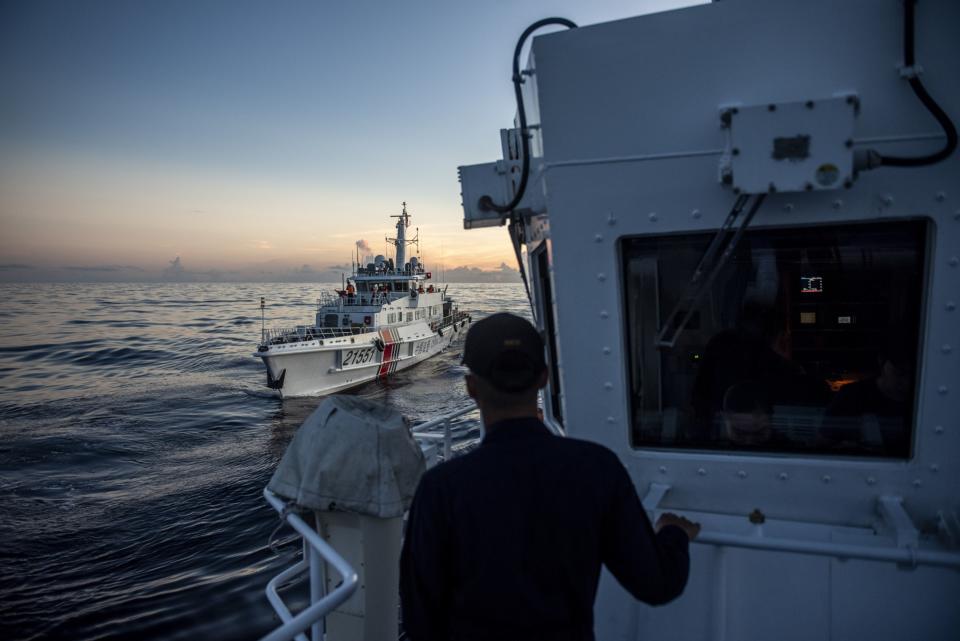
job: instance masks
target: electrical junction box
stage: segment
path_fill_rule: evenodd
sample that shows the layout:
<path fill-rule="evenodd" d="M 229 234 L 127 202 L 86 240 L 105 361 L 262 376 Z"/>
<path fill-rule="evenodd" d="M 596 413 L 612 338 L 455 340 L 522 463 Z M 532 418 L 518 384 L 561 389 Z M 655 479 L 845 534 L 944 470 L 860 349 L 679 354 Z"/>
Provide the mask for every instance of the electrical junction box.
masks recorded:
<path fill-rule="evenodd" d="M 720 111 L 721 126 L 727 131 L 727 143 L 720 167 L 721 182 L 732 185 L 738 192 L 749 193 L 825 190 L 851 186 L 854 178 L 853 135 L 855 122 L 859 109 L 859 100 L 854 94 L 835 98 L 746 106 L 725 106 Z"/>

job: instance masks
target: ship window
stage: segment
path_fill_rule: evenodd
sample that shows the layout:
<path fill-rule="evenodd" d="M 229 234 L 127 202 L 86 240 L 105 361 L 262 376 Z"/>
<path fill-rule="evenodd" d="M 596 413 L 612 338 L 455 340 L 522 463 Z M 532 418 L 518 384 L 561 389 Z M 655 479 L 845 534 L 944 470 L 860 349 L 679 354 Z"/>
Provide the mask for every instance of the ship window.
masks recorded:
<path fill-rule="evenodd" d="M 786 452 L 908 458 L 915 424 L 914 398 L 919 367 L 920 321 L 925 279 L 925 252 L 929 229 L 926 220 L 748 230 L 728 263 L 695 304 L 691 318 L 671 348 L 656 345 L 661 325 L 677 305 L 713 234 L 697 234 L 623 239 L 622 246 L 632 445 L 638 448 L 662 447 L 733 451 Z"/>
<path fill-rule="evenodd" d="M 406 320 L 407 322 L 411 322 L 413 319 L 413 313 L 411 312 L 407 312 L 406 316 Z"/>

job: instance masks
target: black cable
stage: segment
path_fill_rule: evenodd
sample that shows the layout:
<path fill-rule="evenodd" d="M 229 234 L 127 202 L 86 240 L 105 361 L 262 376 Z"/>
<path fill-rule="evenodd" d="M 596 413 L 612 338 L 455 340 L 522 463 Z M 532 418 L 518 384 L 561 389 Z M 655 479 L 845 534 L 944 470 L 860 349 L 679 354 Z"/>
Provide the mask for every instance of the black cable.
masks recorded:
<path fill-rule="evenodd" d="M 571 29 L 577 28 L 576 24 L 568 19 L 556 17 L 550 17 L 538 21 L 527 27 L 519 38 L 514 53 L 512 70 L 513 74 L 512 78 L 520 125 L 519 130 L 522 147 L 522 171 L 516 194 L 510 202 L 504 205 L 495 204 L 489 195 L 482 196 L 478 202 L 478 206 L 481 211 L 495 211 L 501 213 L 511 212 L 520 202 L 525 192 L 529 175 L 529 147 L 527 125 L 521 86 L 523 81 L 520 71 L 520 57 L 522 48 L 526 40 L 535 30 L 548 25 L 558 25 L 565 26 Z"/>
<path fill-rule="evenodd" d="M 947 114 L 943 110 L 927 92 L 920 80 L 915 65 L 915 6 L 916 0 L 904 0 L 904 65 L 908 73 L 912 74 L 909 78 L 910 85 L 921 102 L 937 120 L 945 132 L 947 140 L 943 148 L 934 153 L 923 156 L 911 157 L 892 156 L 880 155 L 880 164 L 889 166 L 910 167 L 924 166 L 939 162 L 950 156 L 956 150 L 958 139 L 957 130 Z"/>

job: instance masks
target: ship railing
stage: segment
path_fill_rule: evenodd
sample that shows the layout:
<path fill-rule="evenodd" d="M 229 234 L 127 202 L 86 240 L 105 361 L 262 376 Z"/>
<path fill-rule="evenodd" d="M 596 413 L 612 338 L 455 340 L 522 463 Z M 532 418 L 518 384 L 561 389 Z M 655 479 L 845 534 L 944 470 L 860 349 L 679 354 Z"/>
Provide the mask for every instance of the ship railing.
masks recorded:
<path fill-rule="evenodd" d="M 414 436 L 418 441 L 429 443 L 442 443 L 443 460 L 448 460 L 455 454 L 457 449 L 466 449 L 476 444 L 480 438 L 479 425 L 471 425 L 464 422 L 458 422 L 454 419 L 479 411 L 475 405 L 470 405 L 435 419 L 415 425 L 411 429 Z M 467 437 L 455 446 L 454 437 Z"/>
<path fill-rule="evenodd" d="M 321 641 L 326 616 L 352 596 L 359 583 L 358 574 L 318 533 L 297 514 L 290 511 L 282 499 L 265 487 L 263 494 L 267 501 L 302 538 L 303 546 L 303 560 L 284 570 L 268 583 L 266 593 L 269 602 L 282 621 L 282 625 L 263 637 L 260 641 L 308 641 L 305 631 L 310 628 L 312 641 Z M 288 585 L 296 578 L 302 578 L 304 574 L 308 574 L 310 590 L 310 605 L 295 616 L 279 596 L 279 587 Z M 325 593 L 327 563 L 342 577 L 342 581 L 330 594 Z"/>
<path fill-rule="evenodd" d="M 339 328 L 308 326 L 298 326 L 291 328 L 273 328 L 265 330 L 262 343 L 266 345 L 282 343 L 289 343 L 350 336 L 376 331 L 376 328 L 367 326 L 354 328 L 350 327 Z"/>
<path fill-rule="evenodd" d="M 324 292 L 317 299 L 317 312 L 334 309 L 341 310 L 346 308 L 362 306 L 374 306 L 381 305 L 405 298 L 410 295 L 404 292 L 379 292 L 375 293 L 367 292 L 359 292 L 352 295 L 337 295 Z"/>

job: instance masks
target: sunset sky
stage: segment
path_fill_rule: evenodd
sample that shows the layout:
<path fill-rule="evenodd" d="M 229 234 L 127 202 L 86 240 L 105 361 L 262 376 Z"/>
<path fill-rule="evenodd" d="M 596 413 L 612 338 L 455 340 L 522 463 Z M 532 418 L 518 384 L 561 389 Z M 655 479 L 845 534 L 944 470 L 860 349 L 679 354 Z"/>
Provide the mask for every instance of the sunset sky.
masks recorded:
<path fill-rule="evenodd" d="M 554 14 L 588 24 L 689 4 L 680 0 L 620 1 L 355 2 L 67 1 L 24 0 L 0 5 L 0 280 L 157 278 L 179 256 L 181 270 L 233 273 L 311 271 L 348 263 L 355 242 L 362 237 L 378 252 L 404 199 L 423 238 L 422 252 L 428 264 L 466 265 L 489 269 L 515 264 L 504 229 L 463 231 L 456 166 L 495 160 L 500 154 L 498 130 L 509 125 L 515 112 L 510 77 L 511 53 L 519 33 L 533 20 Z"/>

